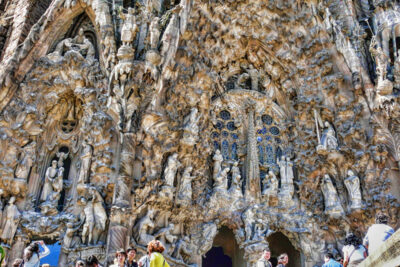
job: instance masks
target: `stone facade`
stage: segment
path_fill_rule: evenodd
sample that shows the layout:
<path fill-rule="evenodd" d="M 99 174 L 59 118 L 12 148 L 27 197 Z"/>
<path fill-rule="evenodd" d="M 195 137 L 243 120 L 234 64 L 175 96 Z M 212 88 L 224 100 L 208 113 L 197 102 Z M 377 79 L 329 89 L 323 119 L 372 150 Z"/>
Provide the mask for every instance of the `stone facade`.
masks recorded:
<path fill-rule="evenodd" d="M 269 247 L 273 253 L 280 240 L 287 240 L 299 256 L 291 262 L 292 266 L 312 266 L 322 263 L 323 252 L 340 252 L 346 232 L 352 231 L 363 235 L 378 210 L 388 213 L 392 227 L 398 226 L 400 189 L 400 106 L 398 100 L 400 84 L 400 6 L 397 1 L 377 0 L 276 1 L 132 0 L 58 0 L 48 1 L 0 0 L 0 99 L 0 168 L 1 242 L 7 250 L 7 263 L 21 256 L 24 247 L 35 239 L 61 244 L 58 266 L 72 266 L 76 259 L 96 255 L 102 262 L 111 262 L 115 251 L 133 244 L 143 255 L 148 241 L 158 238 L 166 245 L 166 258 L 172 266 L 202 266 L 202 258 L 213 246 L 214 239 L 220 245 L 231 234 L 240 253 L 236 253 L 234 266 L 254 266 L 263 249 Z"/>

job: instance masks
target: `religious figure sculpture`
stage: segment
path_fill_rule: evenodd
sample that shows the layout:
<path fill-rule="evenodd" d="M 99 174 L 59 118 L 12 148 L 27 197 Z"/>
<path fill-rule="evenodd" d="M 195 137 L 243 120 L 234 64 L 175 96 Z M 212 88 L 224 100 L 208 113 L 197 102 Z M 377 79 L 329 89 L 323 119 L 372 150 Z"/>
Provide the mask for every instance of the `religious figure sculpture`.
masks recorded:
<path fill-rule="evenodd" d="M 136 37 L 137 33 L 139 29 L 136 23 L 135 14 L 135 12 L 134 8 L 129 8 L 127 13 L 120 12 L 120 16 L 123 20 L 123 23 L 121 31 L 121 39 L 122 43 L 124 46 L 128 46 L 132 44 Z"/>
<path fill-rule="evenodd" d="M 223 159 L 223 157 L 219 149 L 217 149 L 213 157 L 214 164 L 213 169 L 213 178 L 215 179 L 221 171 L 221 167 Z"/>
<path fill-rule="evenodd" d="M 327 121 L 326 120 L 324 124 L 325 128 L 324 131 L 322 133 L 321 140 L 321 144 L 316 148 L 319 149 L 323 148 L 322 149 L 330 151 L 331 150 L 337 150 L 338 146 L 338 143 L 336 137 L 336 133 L 334 129 L 331 124 Z"/>
<path fill-rule="evenodd" d="M 160 30 L 160 26 L 159 23 L 160 19 L 159 17 L 155 17 L 152 21 L 150 25 L 149 31 L 150 33 L 150 48 L 154 50 L 157 50 L 159 42 L 160 34 L 161 34 Z"/>
<path fill-rule="evenodd" d="M 34 161 L 35 161 L 35 154 L 36 142 L 31 142 L 31 143 L 23 148 L 23 152 L 20 158 L 20 160 L 19 164 L 16 169 L 15 173 L 15 177 L 21 179 L 27 179 L 32 166 Z"/>
<path fill-rule="evenodd" d="M 63 56 L 65 52 L 70 51 L 76 51 L 86 58 L 89 62 L 93 62 L 95 58 L 95 50 L 93 44 L 85 37 L 83 28 L 80 28 L 77 35 L 73 38 L 69 38 L 65 39 L 58 43 L 54 51 L 55 52 L 50 53 L 48 56 L 57 60 L 62 56 Z"/>
<path fill-rule="evenodd" d="M 278 192 L 278 189 L 279 183 L 277 178 L 273 171 L 269 171 L 268 174 L 268 175 L 265 180 L 268 180 L 268 184 L 267 182 L 265 185 L 269 184 L 269 187 L 264 186 L 262 194 L 268 196 L 276 196 Z"/>
<path fill-rule="evenodd" d="M 281 188 L 281 194 L 285 195 L 288 197 L 292 198 L 293 196 L 294 190 L 293 181 L 294 177 L 293 170 L 293 163 L 291 162 L 289 157 L 282 156 L 280 161 L 277 162 L 280 168 Z"/>
<path fill-rule="evenodd" d="M 193 176 L 191 176 L 192 166 L 187 166 L 182 175 L 181 182 L 176 201 L 178 204 L 185 205 L 191 205 L 192 199 L 192 187 L 191 183 L 192 183 Z"/>
<path fill-rule="evenodd" d="M 200 115 L 198 115 L 198 109 L 194 106 L 191 110 L 189 115 L 184 119 L 183 126 L 183 132 L 184 130 L 183 137 L 183 142 L 188 145 L 193 145 L 197 142 L 198 138 L 199 128 L 198 124 L 200 117 Z"/>
<path fill-rule="evenodd" d="M 230 168 L 226 168 L 220 172 L 218 176 L 214 179 L 214 187 L 213 185 L 214 191 L 219 190 L 227 190 L 227 177 L 228 173 L 230 170 Z"/>
<path fill-rule="evenodd" d="M 253 228 L 256 221 L 254 212 L 252 209 L 252 207 L 249 207 L 242 215 L 242 219 L 244 223 L 245 227 L 245 240 L 247 241 L 251 240 L 251 239 L 253 235 Z"/>
<path fill-rule="evenodd" d="M 242 189 L 241 178 L 240 170 L 238 166 L 238 162 L 236 161 L 231 168 L 232 180 L 231 186 L 229 190 L 230 194 L 234 196 L 237 196 L 238 198 L 243 197 Z"/>
<path fill-rule="evenodd" d="M 154 238 L 156 238 L 162 242 L 166 247 L 167 252 L 171 255 L 173 251 L 174 245 L 174 244 L 177 240 L 178 237 L 171 232 L 174 230 L 174 224 L 170 223 L 167 227 L 161 229 L 156 233 L 154 234 Z"/>
<path fill-rule="evenodd" d="M 4 209 L 1 227 L 2 231 L 1 236 L 2 241 L 11 246 L 13 238 L 17 229 L 21 214 L 20 212 L 14 203 L 15 202 L 15 198 L 16 197 L 12 196 L 9 201 L 8 205 Z"/>
<path fill-rule="evenodd" d="M 57 172 L 58 174 L 57 165 L 57 161 L 55 160 L 53 160 L 51 166 L 47 168 L 45 175 L 45 181 L 40 199 L 41 202 L 47 201 L 49 197 L 53 192 L 52 186 L 54 178 L 56 178 Z"/>
<path fill-rule="evenodd" d="M 322 188 L 322 192 L 324 196 L 325 202 L 325 212 L 330 215 L 336 217 L 341 215 L 344 214 L 344 211 L 341 204 L 336 190 L 333 184 L 329 175 L 325 174 L 323 179 Z"/>
<path fill-rule="evenodd" d="M 178 155 L 179 154 L 175 153 L 174 154 L 168 157 L 167 167 L 166 167 L 164 172 L 165 174 L 165 185 L 168 186 L 173 187 L 174 185 L 174 181 L 177 171 L 177 170 L 181 164 L 180 163 L 178 160 Z"/>
<path fill-rule="evenodd" d="M 72 222 L 68 222 L 66 225 L 66 230 L 63 239 L 63 247 L 69 249 L 67 248 L 71 248 L 77 243 L 75 239 L 75 232 L 79 229 L 81 225 L 75 226 L 74 225 Z"/>
<path fill-rule="evenodd" d="M 101 234 L 105 231 L 106 228 L 107 216 L 105 209 L 103 206 L 104 201 L 102 197 L 95 187 L 93 187 L 93 186 L 89 188 L 89 194 L 91 195 L 92 199 L 94 215 L 94 220 L 95 222 L 93 232 L 93 244 L 97 244 Z"/>
<path fill-rule="evenodd" d="M 154 221 L 154 211 L 150 209 L 149 208 L 146 215 L 140 219 L 136 225 L 135 224 L 134 230 L 136 242 L 141 245 L 147 245 L 150 241 L 154 239 L 154 236 L 150 234 L 153 230 L 155 226 Z"/>
<path fill-rule="evenodd" d="M 93 232 L 95 224 L 94 209 L 93 204 L 93 200 L 88 201 L 84 198 L 82 198 L 81 201 L 83 208 L 83 210 L 81 214 L 81 221 L 85 223 L 83 224 L 82 239 L 82 243 L 85 244 L 92 244 L 93 238 Z"/>
<path fill-rule="evenodd" d="M 78 183 L 80 183 L 84 184 L 89 183 L 89 175 L 91 163 L 92 153 L 92 148 L 90 144 L 86 141 L 84 141 L 82 145 L 83 147 L 81 157 L 81 164 L 78 177 Z"/>
<path fill-rule="evenodd" d="M 344 183 L 346 187 L 350 197 L 351 201 L 351 209 L 360 209 L 362 206 L 362 200 L 360 188 L 360 181 L 358 176 L 356 176 L 352 170 L 348 170 L 348 173 L 347 171 L 348 176 L 345 180 Z"/>

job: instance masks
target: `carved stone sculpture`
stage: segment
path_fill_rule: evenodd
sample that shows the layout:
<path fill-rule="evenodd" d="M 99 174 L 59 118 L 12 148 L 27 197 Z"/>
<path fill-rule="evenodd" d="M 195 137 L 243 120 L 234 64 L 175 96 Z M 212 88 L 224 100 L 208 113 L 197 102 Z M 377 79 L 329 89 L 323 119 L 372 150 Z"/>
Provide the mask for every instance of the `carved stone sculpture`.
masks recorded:
<path fill-rule="evenodd" d="M 58 173 L 57 168 L 57 161 L 55 160 L 53 160 L 51 166 L 47 168 L 46 173 L 45 172 L 44 184 L 40 199 L 42 201 L 47 201 L 49 197 L 53 192 L 52 186 L 53 182 L 56 177 Z"/>
<path fill-rule="evenodd" d="M 157 50 L 159 42 L 160 34 L 161 34 L 160 29 L 159 23 L 160 19 L 157 17 L 155 17 L 152 21 L 150 25 L 149 31 L 150 33 L 150 48 L 156 50 Z"/>
<path fill-rule="evenodd" d="M 77 242 L 75 234 L 78 229 L 79 229 L 81 225 L 75 226 L 74 225 L 72 222 L 68 222 L 66 225 L 66 230 L 63 239 L 63 247 L 68 249 L 74 247 L 79 242 Z"/>
<path fill-rule="evenodd" d="M 219 149 L 217 149 L 213 157 L 214 164 L 213 169 L 213 178 L 215 179 L 221 171 L 221 167 L 223 159 L 223 157 Z"/>
<path fill-rule="evenodd" d="M 179 189 L 178 194 L 176 198 L 176 202 L 181 205 L 191 205 L 192 199 L 192 179 L 194 178 L 191 174 L 193 168 L 191 166 L 187 167 L 186 167 L 182 175 Z"/>
<path fill-rule="evenodd" d="M 83 147 L 81 157 L 81 164 L 79 172 L 78 181 L 78 183 L 82 183 L 84 184 L 89 182 L 89 175 L 91 163 L 92 155 L 92 149 L 91 145 L 86 142 L 88 141 L 84 141 L 82 145 Z"/>
<path fill-rule="evenodd" d="M 83 208 L 83 210 L 81 214 L 81 221 L 85 223 L 83 223 L 82 238 L 82 243 L 85 244 L 92 244 L 93 242 L 93 232 L 95 225 L 94 208 L 93 204 L 93 200 L 91 200 L 87 201 L 86 199 L 82 198 L 81 201 Z"/>
<path fill-rule="evenodd" d="M 336 217 L 341 216 L 344 212 L 339 198 L 336 190 L 333 184 L 329 175 L 325 173 L 323 180 L 322 187 L 321 187 L 323 195 L 324 195 L 325 203 L 325 212 L 331 216 Z"/>
<path fill-rule="evenodd" d="M 350 197 L 351 201 L 351 209 L 360 209 L 362 206 L 362 200 L 360 188 L 360 181 L 358 177 L 359 176 L 356 176 L 352 170 L 348 170 L 347 174 L 348 176 L 345 180 L 344 182 Z"/>
<path fill-rule="evenodd" d="M 252 239 L 253 235 L 253 231 L 254 225 L 256 221 L 255 215 L 252 207 L 250 207 L 243 213 L 242 218 L 243 221 L 245 225 L 245 240 L 248 241 Z"/>
<path fill-rule="evenodd" d="M 230 168 L 225 168 L 224 170 L 220 172 L 218 176 L 214 179 L 214 191 L 220 190 L 225 191 L 227 190 L 227 177 L 228 173 L 230 170 Z"/>
<path fill-rule="evenodd" d="M 90 187 L 89 189 L 89 193 L 90 193 L 92 197 L 94 216 L 95 223 L 94 227 L 93 236 L 93 240 L 94 244 L 97 244 L 99 240 L 101 235 L 106 229 L 107 218 L 107 214 L 103 206 L 104 202 L 102 197 L 95 187 Z"/>
<path fill-rule="evenodd" d="M 183 134 L 183 139 L 182 141 L 186 144 L 191 146 L 195 144 L 196 143 L 198 139 L 199 129 L 198 122 L 199 124 L 200 115 L 198 115 L 198 110 L 196 107 L 192 108 L 189 115 L 185 118 L 183 128 L 184 133 Z"/>
<path fill-rule="evenodd" d="M 13 240 L 13 238 L 17 229 L 19 221 L 21 216 L 21 213 L 18 209 L 14 203 L 15 201 L 15 197 L 11 197 L 8 204 L 5 208 L 3 214 L 2 222 L 1 227 L 2 231 L 1 236 L 2 241 L 9 245 L 11 245 Z"/>
<path fill-rule="evenodd" d="M 145 246 L 155 237 L 151 234 L 155 226 L 154 221 L 154 211 L 152 210 L 148 210 L 146 215 L 140 219 L 137 223 L 134 228 L 135 238 L 137 243 Z"/>
<path fill-rule="evenodd" d="M 167 165 L 164 171 L 165 177 L 165 185 L 171 187 L 175 186 L 174 185 L 174 182 L 177 171 L 177 170 L 181 164 L 180 163 L 178 160 L 178 154 L 176 153 L 172 154 L 174 155 L 169 156 L 167 163 Z"/>
<path fill-rule="evenodd" d="M 69 51 L 75 51 L 79 53 L 83 56 L 92 64 L 95 59 L 95 49 L 92 43 L 85 37 L 83 28 L 80 28 L 77 35 L 73 38 L 69 38 L 65 39 L 58 43 L 55 49 L 52 53 L 48 55 L 51 59 L 55 60 L 59 60 L 62 55 L 63 57 L 65 53 Z"/>
<path fill-rule="evenodd" d="M 326 120 L 324 124 L 325 128 L 322 133 L 321 138 L 321 145 L 318 146 L 317 149 L 322 149 L 330 151 L 331 150 L 336 150 L 338 147 L 338 143 L 336 137 L 336 133 L 334 129 L 331 124 L 327 121 Z"/>
<path fill-rule="evenodd" d="M 129 8 L 127 13 L 120 12 L 120 16 L 123 20 L 123 23 L 121 31 L 121 38 L 123 45 L 130 46 L 136 37 L 136 35 L 139 29 L 136 23 L 135 13 L 135 9 L 131 8 Z"/>
<path fill-rule="evenodd" d="M 278 188 L 279 184 L 278 180 L 273 172 L 274 171 L 269 171 L 268 174 L 268 176 L 264 179 L 268 180 L 269 183 L 264 184 L 267 185 L 269 184 L 269 187 L 264 186 L 263 193 L 261 194 L 268 196 L 276 196 L 278 193 Z"/>
<path fill-rule="evenodd" d="M 27 179 L 32 166 L 34 161 L 35 161 L 35 154 L 36 144 L 37 143 L 33 142 L 28 145 L 24 147 L 23 152 L 21 156 L 19 164 L 16 169 L 15 173 L 15 177 L 18 178 L 23 179 Z"/>
<path fill-rule="evenodd" d="M 278 161 L 278 164 L 280 168 L 281 188 L 280 193 L 283 195 L 287 196 L 288 198 L 292 198 L 293 196 L 294 190 L 293 181 L 294 177 L 293 170 L 293 163 L 291 162 L 289 157 L 286 157 L 282 156 L 280 161 Z"/>
<path fill-rule="evenodd" d="M 238 162 L 234 162 L 233 166 L 231 167 L 232 179 L 231 188 L 230 186 L 229 192 L 233 197 L 238 199 L 243 197 L 242 188 L 242 184 L 240 170 L 238 166 Z"/>

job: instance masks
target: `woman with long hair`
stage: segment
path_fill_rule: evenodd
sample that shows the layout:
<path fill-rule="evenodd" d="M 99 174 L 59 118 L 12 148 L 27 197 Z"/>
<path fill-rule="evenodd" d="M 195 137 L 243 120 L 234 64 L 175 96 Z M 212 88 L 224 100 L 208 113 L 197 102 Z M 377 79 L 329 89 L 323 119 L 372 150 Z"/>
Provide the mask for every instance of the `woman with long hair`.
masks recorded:
<path fill-rule="evenodd" d="M 361 243 L 361 239 L 354 234 L 352 233 L 348 233 L 345 239 L 344 245 L 345 245 L 342 250 L 343 251 L 344 259 L 343 266 L 346 267 L 353 267 L 358 266 L 358 264 L 362 262 L 367 256 L 367 252 L 365 248 Z"/>
<path fill-rule="evenodd" d="M 161 254 L 165 249 L 161 242 L 157 240 L 153 240 L 149 242 L 147 248 L 150 259 L 150 267 L 170 267 L 170 266 L 164 258 L 162 254 Z"/>

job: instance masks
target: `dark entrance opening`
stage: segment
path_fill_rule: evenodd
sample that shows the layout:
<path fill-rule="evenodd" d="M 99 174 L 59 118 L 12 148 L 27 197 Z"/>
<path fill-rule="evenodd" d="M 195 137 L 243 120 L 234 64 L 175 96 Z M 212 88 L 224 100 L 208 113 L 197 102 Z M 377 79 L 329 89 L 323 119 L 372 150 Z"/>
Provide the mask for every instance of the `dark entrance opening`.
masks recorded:
<path fill-rule="evenodd" d="M 202 267 L 242 267 L 246 266 L 243 258 L 244 254 L 243 250 L 239 248 L 236 242 L 233 232 L 229 228 L 225 227 L 221 227 L 217 235 L 215 236 L 212 249 L 206 253 L 203 257 L 202 262 Z"/>
<path fill-rule="evenodd" d="M 217 266 L 222 267 L 232 267 L 232 261 L 230 257 L 224 254 L 223 248 L 221 247 L 212 247 L 212 249 L 208 251 L 203 259 L 202 267 L 213 267 Z"/>
<path fill-rule="evenodd" d="M 271 253 L 271 258 L 270 260 L 273 266 L 277 266 L 277 260 L 279 256 L 280 255 L 284 253 L 288 254 L 289 260 L 288 267 L 301 267 L 302 265 L 302 260 L 301 253 L 295 249 L 295 248 L 291 243 L 289 239 L 283 234 L 281 232 L 277 232 L 272 234 L 267 238 L 267 239 Z"/>

